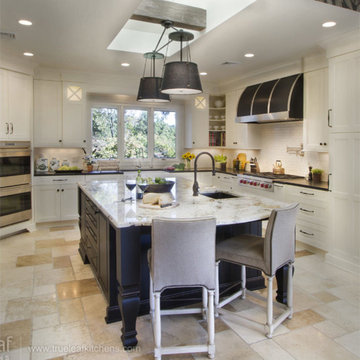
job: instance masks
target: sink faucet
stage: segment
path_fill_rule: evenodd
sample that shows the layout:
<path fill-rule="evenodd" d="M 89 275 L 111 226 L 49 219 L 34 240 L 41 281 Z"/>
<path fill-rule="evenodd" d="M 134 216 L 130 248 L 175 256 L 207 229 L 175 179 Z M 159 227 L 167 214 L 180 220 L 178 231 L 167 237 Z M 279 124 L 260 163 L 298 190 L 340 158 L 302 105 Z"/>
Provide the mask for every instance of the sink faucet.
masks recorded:
<path fill-rule="evenodd" d="M 198 196 L 199 192 L 199 186 L 197 180 L 197 161 L 200 156 L 204 154 L 205 154 L 209 155 L 212 161 L 212 174 L 214 177 L 216 172 L 215 169 L 215 161 L 213 155 L 208 152 L 200 152 L 196 157 L 194 163 L 194 177 L 193 192 L 193 196 Z"/>

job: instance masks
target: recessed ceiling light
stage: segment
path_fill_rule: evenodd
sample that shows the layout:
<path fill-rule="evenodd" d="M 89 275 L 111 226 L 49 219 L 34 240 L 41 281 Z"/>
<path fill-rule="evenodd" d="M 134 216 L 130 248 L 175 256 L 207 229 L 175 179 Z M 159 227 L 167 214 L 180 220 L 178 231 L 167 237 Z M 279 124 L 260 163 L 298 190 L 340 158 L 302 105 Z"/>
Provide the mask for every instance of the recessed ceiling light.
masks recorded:
<path fill-rule="evenodd" d="M 333 27 L 336 25 L 336 22 L 332 21 L 327 21 L 329 22 L 324 22 L 322 25 L 322 27 L 328 28 Z"/>
<path fill-rule="evenodd" d="M 248 58 L 250 58 L 254 57 L 254 54 L 252 53 L 246 53 L 244 56 Z"/>
<path fill-rule="evenodd" d="M 125 63 L 121 63 L 121 66 L 125 67 L 129 67 L 130 65 L 131 64 L 127 63 L 123 62 Z"/>
<path fill-rule="evenodd" d="M 24 19 L 22 19 L 18 21 L 21 25 L 27 26 L 31 26 L 32 24 L 32 22 L 28 20 Z"/>
<path fill-rule="evenodd" d="M 202 76 L 206 76 L 207 74 L 207 72 L 200 72 L 201 77 Z"/>
<path fill-rule="evenodd" d="M 34 56 L 34 54 L 30 52 L 24 52 L 23 55 L 26 56 L 30 57 Z"/>

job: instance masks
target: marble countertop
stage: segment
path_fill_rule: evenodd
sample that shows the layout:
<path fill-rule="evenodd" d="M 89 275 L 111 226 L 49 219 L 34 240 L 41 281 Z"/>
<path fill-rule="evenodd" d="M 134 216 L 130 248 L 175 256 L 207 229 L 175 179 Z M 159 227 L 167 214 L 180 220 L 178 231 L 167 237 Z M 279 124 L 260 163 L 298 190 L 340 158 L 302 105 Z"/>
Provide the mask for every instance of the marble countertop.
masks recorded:
<path fill-rule="evenodd" d="M 115 227 L 120 228 L 134 225 L 138 226 L 151 225 L 152 217 L 189 218 L 194 218 L 202 216 L 212 216 L 216 217 L 217 225 L 227 225 L 267 219 L 270 215 L 272 209 L 286 206 L 288 204 L 259 196 L 248 195 L 232 192 L 239 197 L 219 200 L 215 200 L 211 198 L 201 195 L 194 197 L 192 194 L 192 181 L 180 178 L 176 179 L 170 176 L 166 179 L 176 181 L 172 191 L 175 201 L 179 204 L 177 207 L 158 209 L 141 208 L 142 200 L 121 202 L 121 199 L 129 196 L 129 191 L 126 189 L 124 180 L 117 181 L 113 180 L 90 181 L 79 185 L 86 195 L 97 205 L 104 215 L 108 217 Z"/>

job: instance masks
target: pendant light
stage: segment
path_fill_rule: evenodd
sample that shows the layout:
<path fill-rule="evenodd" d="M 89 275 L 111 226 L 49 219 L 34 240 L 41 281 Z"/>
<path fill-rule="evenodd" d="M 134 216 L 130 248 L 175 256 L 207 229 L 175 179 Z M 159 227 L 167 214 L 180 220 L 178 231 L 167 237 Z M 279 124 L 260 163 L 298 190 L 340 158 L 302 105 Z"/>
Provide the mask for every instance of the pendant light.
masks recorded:
<path fill-rule="evenodd" d="M 191 33 L 182 30 L 178 30 L 169 34 L 169 42 L 176 41 L 180 42 L 180 61 L 169 62 L 164 65 L 163 82 L 162 80 L 161 92 L 165 94 L 197 94 L 202 93 L 202 88 L 198 68 L 196 63 L 191 62 L 190 51 L 189 45 L 187 46 L 188 50 L 188 55 L 186 61 L 183 61 L 183 42 L 192 40 L 195 36 Z"/>
<path fill-rule="evenodd" d="M 162 93 L 160 91 L 162 81 L 162 77 L 156 77 L 155 68 L 155 61 L 158 59 L 163 59 L 164 55 L 158 52 L 154 51 L 150 52 L 144 54 L 144 58 L 146 59 L 144 68 L 144 72 L 143 76 L 140 81 L 139 89 L 138 90 L 137 101 L 146 102 L 158 102 L 156 103 L 165 102 L 170 102 L 170 98 L 168 94 Z M 146 63 L 149 58 L 151 62 L 150 76 L 146 77 L 145 75 L 146 69 Z"/>

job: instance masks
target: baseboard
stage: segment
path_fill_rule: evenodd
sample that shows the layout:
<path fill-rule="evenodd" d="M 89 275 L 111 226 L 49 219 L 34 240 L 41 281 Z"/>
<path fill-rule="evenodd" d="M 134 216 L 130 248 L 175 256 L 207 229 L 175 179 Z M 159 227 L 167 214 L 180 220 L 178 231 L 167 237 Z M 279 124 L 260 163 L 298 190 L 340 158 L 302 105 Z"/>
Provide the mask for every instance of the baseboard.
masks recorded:
<path fill-rule="evenodd" d="M 355 274 L 359 274 L 360 270 L 360 267 L 359 262 L 352 262 L 347 259 L 337 256 L 331 253 L 327 253 L 325 257 L 325 262 L 329 264 L 333 265 L 343 270 L 348 271 Z"/>

